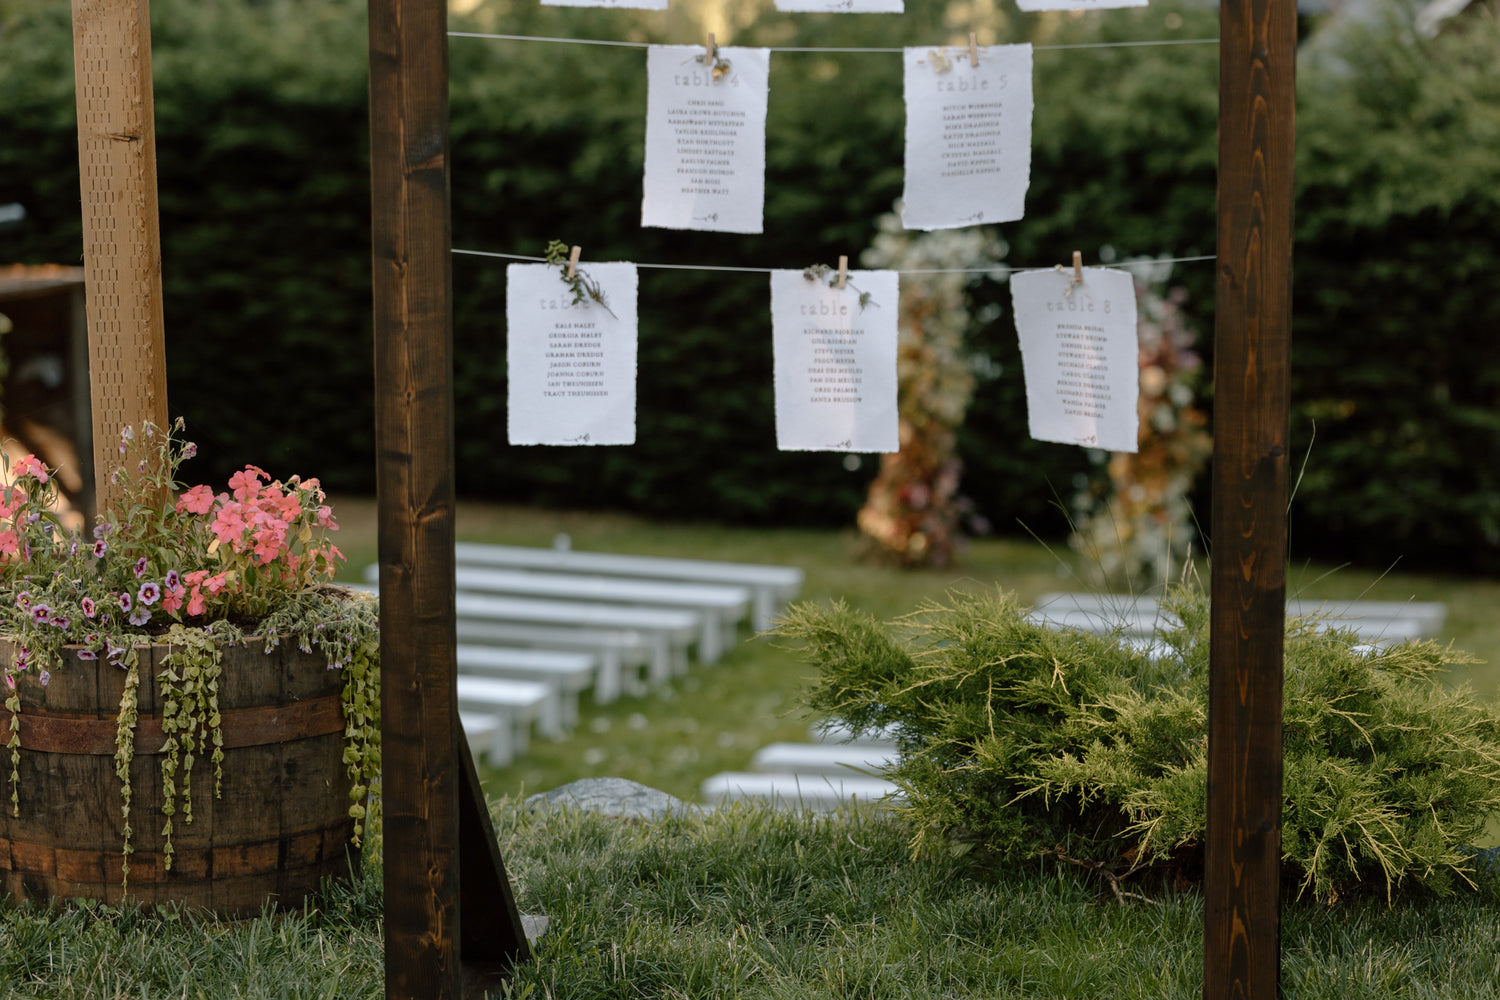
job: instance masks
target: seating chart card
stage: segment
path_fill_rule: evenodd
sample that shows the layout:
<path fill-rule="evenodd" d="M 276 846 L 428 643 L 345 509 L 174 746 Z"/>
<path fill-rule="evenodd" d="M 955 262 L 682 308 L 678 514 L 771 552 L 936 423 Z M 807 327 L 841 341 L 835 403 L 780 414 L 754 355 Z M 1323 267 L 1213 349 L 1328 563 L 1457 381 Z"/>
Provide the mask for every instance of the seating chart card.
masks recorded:
<path fill-rule="evenodd" d="M 1118 452 L 1137 452 L 1139 379 L 1137 320 L 1133 278 L 1128 272 L 1102 268 L 1083 268 L 1083 282 L 1075 286 L 1073 270 L 1018 272 L 1010 277 L 1013 304 L 1022 356 L 1031 437 L 1038 440 L 1072 444 Z"/>
<path fill-rule="evenodd" d="M 557 265 L 514 264 L 507 267 L 508 441 L 517 445 L 627 445 L 635 442 L 637 347 L 637 275 L 635 265 L 627 263 L 593 263 L 580 266 L 578 272 L 603 301 L 587 296 L 577 304 Z"/>
<path fill-rule="evenodd" d="M 899 450 L 896 359 L 899 286 L 897 271 L 850 271 L 844 290 L 831 286 L 828 276 L 809 279 L 804 271 L 778 270 L 771 274 L 771 295 L 777 440 L 780 451 L 895 452 Z"/>
<path fill-rule="evenodd" d="M 1147 6 L 1148 0 L 1017 0 L 1017 7 L 1024 12 L 1035 12 L 1069 10 L 1093 10 L 1128 7 Z"/>
<path fill-rule="evenodd" d="M 904 0 L 775 0 L 775 7 L 778 11 L 794 13 L 904 13 Z"/>
<path fill-rule="evenodd" d="M 903 225 L 907 229 L 935 230 L 1022 219 L 1031 159 L 1032 81 L 1032 48 L 1028 43 L 980 48 L 977 69 L 965 49 L 906 49 L 904 83 L 906 109 L 905 178 Z"/>
<path fill-rule="evenodd" d="M 541 5 L 550 6 L 582 7 L 661 10 L 669 9 L 667 0 L 541 0 Z"/>
<path fill-rule="evenodd" d="M 648 50 L 648 99 L 644 167 L 642 226 L 757 234 L 763 231 L 766 114 L 768 98 L 769 49 L 719 47 L 717 63 L 704 63 L 705 46 L 650 46 Z"/>

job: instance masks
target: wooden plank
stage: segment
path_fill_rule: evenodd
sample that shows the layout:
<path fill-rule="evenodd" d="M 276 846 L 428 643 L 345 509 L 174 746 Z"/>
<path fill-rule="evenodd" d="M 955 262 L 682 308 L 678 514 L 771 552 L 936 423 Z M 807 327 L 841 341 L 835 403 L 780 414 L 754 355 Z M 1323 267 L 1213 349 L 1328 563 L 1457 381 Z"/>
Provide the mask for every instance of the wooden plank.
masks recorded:
<path fill-rule="evenodd" d="M 123 485 L 108 481 L 119 462 L 117 447 L 121 428 L 149 422 L 168 427 L 149 16 L 147 0 L 72 0 L 79 149 L 95 491 L 99 511 L 123 498 Z"/>
<path fill-rule="evenodd" d="M 372 205 L 378 522 L 381 610 L 383 757 L 385 979 L 388 1000 L 460 997 L 459 915 L 460 875 L 454 631 L 451 340 L 446 10 L 440 0 L 371 0 L 369 7 Z"/>
<path fill-rule="evenodd" d="M 379 570 L 382 661 L 385 981 L 389 1000 L 459 1000 L 466 985 L 527 956 L 524 936 L 508 932 L 521 922 L 508 888 L 491 832 L 488 845 L 473 842 L 487 832 L 472 816 L 478 790 L 458 721 L 456 697 L 452 352 L 446 7 L 444 0 L 373 0 L 369 3 L 372 205 Z M 465 934 L 464 923 L 476 924 L 480 934 Z"/>
<path fill-rule="evenodd" d="M 1279 992 L 1282 654 L 1284 639 L 1288 418 L 1296 31 L 1295 0 L 1225 0 L 1221 7 L 1218 221 L 1212 522 L 1208 816 L 1205 881 L 1204 997 L 1272 1000 Z"/>

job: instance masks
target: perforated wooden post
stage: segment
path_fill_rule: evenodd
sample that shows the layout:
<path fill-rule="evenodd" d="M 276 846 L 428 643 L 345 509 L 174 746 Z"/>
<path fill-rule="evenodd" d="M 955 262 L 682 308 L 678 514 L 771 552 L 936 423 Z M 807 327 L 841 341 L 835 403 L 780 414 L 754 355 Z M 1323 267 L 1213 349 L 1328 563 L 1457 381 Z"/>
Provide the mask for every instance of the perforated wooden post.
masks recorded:
<path fill-rule="evenodd" d="M 109 481 L 119 461 L 118 444 L 121 428 L 149 421 L 166 428 L 168 420 L 155 152 L 149 13 L 147 0 L 72 0 L 86 298 L 96 500 L 99 511 L 121 498 L 121 486 Z"/>
<path fill-rule="evenodd" d="M 1213 466 L 1208 806 L 1205 883 L 1204 999 L 1274 1000 L 1279 994 L 1279 900 L 1282 781 L 1282 684 L 1287 546 L 1288 429 L 1296 26 L 1295 0 L 1225 0 L 1221 5 L 1218 225 Z"/>

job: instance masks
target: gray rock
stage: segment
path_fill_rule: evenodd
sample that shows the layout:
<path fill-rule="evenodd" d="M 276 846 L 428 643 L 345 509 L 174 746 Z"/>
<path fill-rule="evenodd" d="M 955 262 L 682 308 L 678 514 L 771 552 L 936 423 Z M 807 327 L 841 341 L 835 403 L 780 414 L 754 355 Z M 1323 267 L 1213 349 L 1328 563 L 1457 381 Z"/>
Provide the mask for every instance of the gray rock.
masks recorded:
<path fill-rule="evenodd" d="M 581 779 L 548 791 L 529 796 L 524 803 L 528 810 L 534 811 L 540 808 L 569 807 L 614 817 L 657 820 L 669 814 L 681 815 L 702 810 L 660 791 L 627 779 L 604 777 Z"/>

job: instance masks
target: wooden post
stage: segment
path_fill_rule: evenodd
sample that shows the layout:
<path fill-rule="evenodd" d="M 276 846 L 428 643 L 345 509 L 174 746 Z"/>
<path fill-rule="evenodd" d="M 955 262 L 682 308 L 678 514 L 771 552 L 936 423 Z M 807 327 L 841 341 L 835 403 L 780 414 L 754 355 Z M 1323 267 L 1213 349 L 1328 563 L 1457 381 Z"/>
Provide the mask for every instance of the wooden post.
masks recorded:
<path fill-rule="evenodd" d="M 1221 5 L 1217 295 L 1216 304 L 1208 794 L 1203 997 L 1273 1000 L 1279 993 L 1279 900 L 1282 775 L 1281 729 L 1285 596 L 1288 419 L 1296 34 L 1296 0 L 1225 0 Z"/>
<path fill-rule="evenodd" d="M 373 267 L 383 726 L 384 904 L 386 996 L 391 1000 L 457 1000 L 489 974 L 529 954 L 458 720 L 456 707 L 452 351 L 446 8 L 444 0 L 369 0 Z M 463 933 L 466 926 L 483 929 L 484 935 Z"/>
<path fill-rule="evenodd" d="M 96 505 L 99 511 L 122 498 L 122 487 L 109 481 L 119 462 L 118 445 L 121 428 L 149 422 L 168 427 L 149 16 L 148 0 L 72 0 L 77 108 Z"/>

